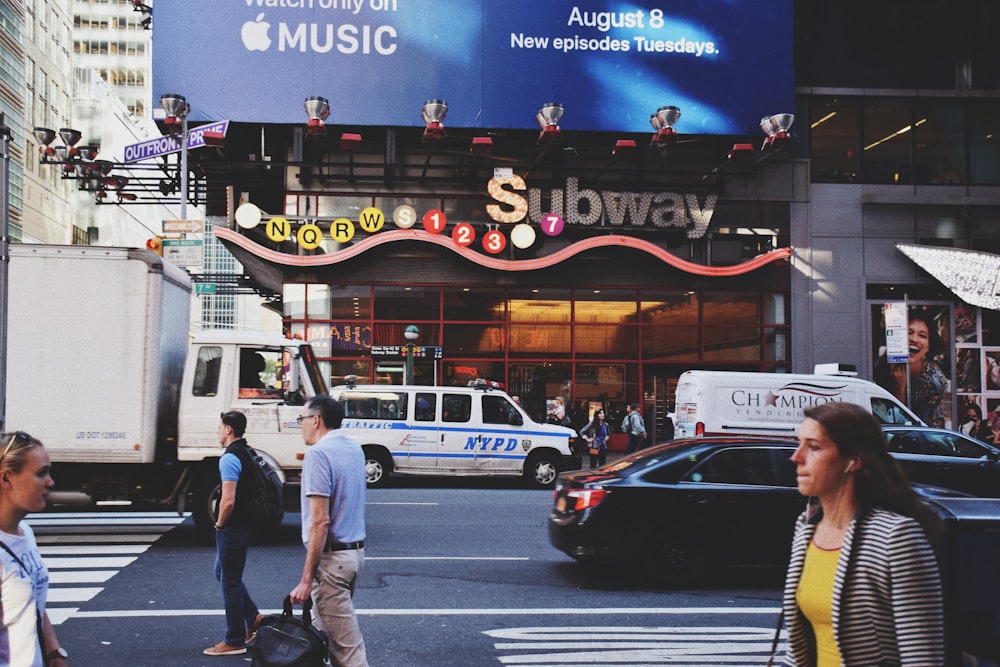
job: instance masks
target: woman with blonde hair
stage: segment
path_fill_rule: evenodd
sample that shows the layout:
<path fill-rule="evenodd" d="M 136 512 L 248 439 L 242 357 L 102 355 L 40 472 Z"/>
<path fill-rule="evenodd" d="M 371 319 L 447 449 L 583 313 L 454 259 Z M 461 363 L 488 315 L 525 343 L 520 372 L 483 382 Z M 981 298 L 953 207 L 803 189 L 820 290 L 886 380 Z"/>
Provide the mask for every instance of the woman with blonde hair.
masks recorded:
<path fill-rule="evenodd" d="M 41 441 L 19 431 L 12 433 L 0 433 L 0 664 L 21 667 L 63 667 L 68 664 L 66 651 L 61 647 L 46 612 L 49 575 L 43 562 L 31 528 L 24 520 L 27 513 L 45 510 L 47 497 L 54 485 L 49 457 Z"/>

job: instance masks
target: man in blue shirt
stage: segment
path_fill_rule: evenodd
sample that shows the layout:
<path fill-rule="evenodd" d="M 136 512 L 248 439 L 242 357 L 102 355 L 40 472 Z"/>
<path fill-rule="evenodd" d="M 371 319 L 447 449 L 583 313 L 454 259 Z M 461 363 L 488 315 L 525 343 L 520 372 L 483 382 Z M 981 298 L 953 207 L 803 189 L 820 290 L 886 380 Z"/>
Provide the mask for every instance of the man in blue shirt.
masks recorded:
<path fill-rule="evenodd" d="M 261 619 L 258 608 L 250 597 L 242 580 L 254 519 L 249 510 L 249 500 L 253 484 L 249 446 L 243 437 L 247 422 L 245 414 L 237 411 L 229 411 L 221 415 L 218 431 L 219 443 L 227 449 L 220 459 L 221 496 L 217 512 L 216 531 L 217 556 L 215 564 L 215 575 L 222 585 L 227 627 L 225 640 L 204 650 L 203 654 L 211 656 L 246 654 L 246 644 L 254 639 Z"/>
<path fill-rule="evenodd" d="M 343 404 L 326 395 L 310 398 L 298 419 L 305 443 L 309 445 L 303 461 L 301 492 L 303 542 L 306 548 L 306 556 L 300 583 L 289 593 L 293 604 L 302 604 L 311 596 L 318 623 L 328 636 L 332 663 L 341 667 L 367 667 L 366 649 L 353 604 L 353 596 L 364 562 L 366 474 L 364 451 L 358 442 L 338 432 L 344 416 Z"/>

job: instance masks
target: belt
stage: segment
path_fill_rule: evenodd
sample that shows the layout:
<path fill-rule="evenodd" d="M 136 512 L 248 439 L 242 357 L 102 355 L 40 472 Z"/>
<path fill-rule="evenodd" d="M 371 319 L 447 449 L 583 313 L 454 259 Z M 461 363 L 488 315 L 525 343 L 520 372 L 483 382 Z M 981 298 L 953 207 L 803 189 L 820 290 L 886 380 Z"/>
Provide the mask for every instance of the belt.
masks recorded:
<path fill-rule="evenodd" d="M 324 547 L 323 552 L 325 553 L 348 550 L 356 550 L 364 548 L 364 540 L 350 543 L 344 543 L 328 541 Z"/>

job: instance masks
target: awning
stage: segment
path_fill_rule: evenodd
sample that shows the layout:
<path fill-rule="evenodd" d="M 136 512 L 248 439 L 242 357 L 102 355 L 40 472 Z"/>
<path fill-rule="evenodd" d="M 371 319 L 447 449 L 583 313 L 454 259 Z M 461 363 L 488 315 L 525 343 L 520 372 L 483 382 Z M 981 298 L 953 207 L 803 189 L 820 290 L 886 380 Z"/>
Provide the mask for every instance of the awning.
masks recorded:
<path fill-rule="evenodd" d="M 1000 311 L 1000 255 L 970 250 L 917 245 L 897 244 L 897 248 L 918 265 L 939 281 L 960 299 L 971 305 Z"/>

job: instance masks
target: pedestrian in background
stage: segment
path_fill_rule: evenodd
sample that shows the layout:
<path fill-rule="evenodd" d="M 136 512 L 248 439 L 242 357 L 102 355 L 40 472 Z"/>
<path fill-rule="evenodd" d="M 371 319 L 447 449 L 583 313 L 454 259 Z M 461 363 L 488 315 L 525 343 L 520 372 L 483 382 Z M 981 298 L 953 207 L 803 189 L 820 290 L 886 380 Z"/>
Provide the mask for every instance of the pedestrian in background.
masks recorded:
<path fill-rule="evenodd" d="M 878 421 L 863 408 L 849 403 L 833 402 L 806 409 L 792 461 L 796 464 L 798 488 L 802 496 L 818 498 L 818 506 L 806 510 L 797 523 L 783 598 L 783 612 L 787 625 L 789 645 L 783 664 L 804 667 L 895 665 L 944 666 L 944 638 L 942 589 L 938 565 L 928 536 L 936 536 L 939 529 L 933 514 L 922 504 L 889 453 Z"/>
<path fill-rule="evenodd" d="M 215 564 L 215 576 L 221 584 L 226 620 L 226 632 L 224 640 L 202 651 L 206 655 L 215 656 L 246 654 L 246 644 L 254 639 L 262 617 L 242 580 L 255 519 L 250 510 L 250 499 L 253 492 L 253 461 L 244 436 L 247 422 L 245 415 L 237 410 L 221 413 L 217 434 L 220 445 L 226 449 L 219 461 L 221 492 L 215 523 L 217 553 Z"/>
<path fill-rule="evenodd" d="M 45 509 L 47 496 L 54 486 L 49 456 L 41 442 L 24 432 L 0 434 L 0 539 L 3 547 L 0 551 L 0 664 L 21 667 L 65 667 L 68 663 L 68 653 L 61 646 L 46 611 L 49 575 L 38 548 L 31 527 L 22 520 L 30 512 L 39 512 Z"/>
<path fill-rule="evenodd" d="M 646 436 L 646 432 L 643 419 L 638 410 L 639 407 L 637 403 L 632 403 L 627 406 L 627 413 L 622 422 L 621 429 L 628 436 L 626 450 L 626 454 L 630 454 L 637 451 Z"/>
<path fill-rule="evenodd" d="M 610 430 L 605 418 L 606 413 L 602 407 L 595 411 L 591 420 L 580 432 L 582 438 L 588 443 L 590 467 L 592 469 L 605 464 L 607 459 L 607 442 L 610 435 Z"/>
<path fill-rule="evenodd" d="M 366 474 L 364 453 L 359 443 L 338 431 L 344 416 L 343 404 L 331 397 L 324 395 L 311 398 L 305 405 L 305 412 L 298 419 L 307 449 L 303 463 L 301 488 L 302 534 L 306 555 L 300 582 L 290 593 L 292 603 L 301 604 L 311 597 L 316 614 L 317 625 L 328 635 L 332 663 L 341 667 L 367 667 L 366 649 L 353 604 L 353 595 L 364 564 Z"/>

